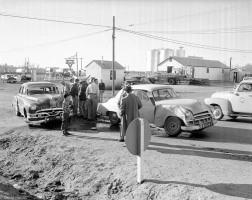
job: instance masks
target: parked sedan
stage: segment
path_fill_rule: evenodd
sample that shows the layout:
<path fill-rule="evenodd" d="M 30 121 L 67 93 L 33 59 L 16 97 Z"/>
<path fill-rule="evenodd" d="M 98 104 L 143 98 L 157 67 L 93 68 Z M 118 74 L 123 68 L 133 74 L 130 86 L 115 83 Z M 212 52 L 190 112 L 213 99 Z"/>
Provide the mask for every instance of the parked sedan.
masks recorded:
<path fill-rule="evenodd" d="M 5 74 L 1 76 L 1 81 L 3 82 L 12 83 L 16 83 L 17 81 L 15 77 L 13 76 L 15 75 L 9 74 Z"/>
<path fill-rule="evenodd" d="M 35 124 L 39 124 L 44 123 L 57 119 L 61 119 L 63 111 L 62 106 L 63 99 L 63 95 L 59 93 L 58 87 L 54 83 L 48 82 L 29 82 L 22 84 L 17 95 L 13 97 L 12 105 L 15 109 L 17 117 L 21 115 L 25 117 L 27 123 L 31 126 Z"/>
<path fill-rule="evenodd" d="M 170 86 L 164 85 L 145 84 L 145 85 L 132 85 L 133 93 L 139 97 L 143 105 L 139 112 L 140 112 L 140 117 L 145 118 L 149 123 L 154 124 L 158 127 L 163 127 L 168 135 L 174 137 L 179 135 L 183 131 L 187 131 L 202 130 L 208 127 L 212 126 L 216 123 L 210 106 L 201 103 L 197 100 L 191 99 L 183 99 L 178 96 L 174 90 Z M 118 106 L 118 102 L 121 94 L 123 93 L 121 89 L 115 97 L 110 99 L 107 102 L 98 104 L 98 112 L 100 115 L 109 116 L 111 124 L 119 124 L 120 120 L 118 117 L 120 111 Z"/>
<path fill-rule="evenodd" d="M 212 94 L 211 98 L 207 98 L 205 99 L 205 103 L 214 107 L 214 109 L 213 113 L 216 119 L 220 120 L 225 116 L 231 117 L 231 118 L 235 119 L 240 116 L 248 117 L 252 117 L 252 80 L 250 79 L 244 79 L 244 80 L 240 82 L 238 86 L 232 91 L 224 91 L 216 92 Z"/>

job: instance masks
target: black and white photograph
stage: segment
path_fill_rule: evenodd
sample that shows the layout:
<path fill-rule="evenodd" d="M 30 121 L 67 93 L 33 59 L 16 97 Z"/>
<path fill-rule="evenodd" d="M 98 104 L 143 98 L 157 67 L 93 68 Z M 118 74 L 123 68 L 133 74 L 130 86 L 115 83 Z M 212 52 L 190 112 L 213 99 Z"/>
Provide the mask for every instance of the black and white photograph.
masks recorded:
<path fill-rule="evenodd" d="M 85 0 L 0 0 L 0 200 L 245 200 L 252 199 L 252 20 L 252 0 Z"/>

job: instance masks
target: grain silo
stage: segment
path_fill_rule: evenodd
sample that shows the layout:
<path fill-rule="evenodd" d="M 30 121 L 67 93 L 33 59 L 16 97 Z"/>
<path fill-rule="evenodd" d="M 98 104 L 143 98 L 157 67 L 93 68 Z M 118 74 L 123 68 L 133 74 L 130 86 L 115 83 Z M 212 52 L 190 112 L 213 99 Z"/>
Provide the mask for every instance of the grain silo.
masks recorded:
<path fill-rule="evenodd" d="M 164 49 L 160 49 L 160 61 L 159 59 L 160 63 L 167 59 L 168 58 L 172 56 L 174 56 L 174 50 L 168 48 Z"/>
<path fill-rule="evenodd" d="M 182 46 L 181 48 L 180 46 L 180 48 L 176 50 L 176 56 L 181 57 L 185 57 L 185 51 Z"/>
<path fill-rule="evenodd" d="M 157 49 L 151 49 L 153 50 L 149 50 L 147 53 L 147 71 L 157 71 L 157 66 L 159 63 L 160 55 L 159 57 L 160 51 Z"/>

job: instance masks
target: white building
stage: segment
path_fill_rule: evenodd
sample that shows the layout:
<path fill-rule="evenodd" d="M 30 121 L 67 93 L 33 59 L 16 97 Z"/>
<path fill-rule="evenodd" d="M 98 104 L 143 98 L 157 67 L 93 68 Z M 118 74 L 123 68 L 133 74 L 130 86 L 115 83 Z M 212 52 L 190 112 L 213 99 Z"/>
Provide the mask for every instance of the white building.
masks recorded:
<path fill-rule="evenodd" d="M 221 80 L 225 81 L 229 80 L 230 68 L 224 64 L 219 61 L 215 60 L 208 60 L 189 57 L 181 57 L 173 56 L 160 63 L 158 66 L 158 71 L 165 71 L 171 73 L 178 73 L 182 75 L 188 75 L 189 77 L 196 78 L 214 80 Z"/>
<path fill-rule="evenodd" d="M 113 78 L 112 73 L 113 72 L 112 67 L 112 61 L 98 60 L 94 60 L 88 64 L 85 68 L 86 68 L 86 76 L 94 77 L 98 79 L 98 81 L 99 83 L 101 78 L 105 84 L 106 88 L 107 89 L 111 89 L 113 80 L 111 79 Z M 121 85 L 124 80 L 124 72 L 125 68 L 117 62 L 115 60 L 114 65 L 114 79 L 115 89 L 120 89 L 121 87 Z"/>

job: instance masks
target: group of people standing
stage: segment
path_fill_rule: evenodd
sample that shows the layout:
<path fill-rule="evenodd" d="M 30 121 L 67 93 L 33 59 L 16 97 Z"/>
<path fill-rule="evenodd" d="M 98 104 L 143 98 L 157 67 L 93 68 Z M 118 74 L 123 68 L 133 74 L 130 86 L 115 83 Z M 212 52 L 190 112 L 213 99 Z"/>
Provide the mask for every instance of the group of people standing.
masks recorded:
<path fill-rule="evenodd" d="M 63 81 L 61 83 L 63 86 L 64 99 L 63 104 L 63 112 L 62 127 L 63 135 L 67 135 L 71 134 L 67 131 L 69 123 L 70 108 L 74 109 L 73 110 L 73 116 L 76 117 L 83 118 L 89 121 L 93 121 L 96 120 L 96 114 L 98 103 L 103 101 L 103 94 L 105 90 L 105 85 L 102 79 L 98 85 L 98 79 L 97 79 L 93 77 L 91 78 L 86 78 L 81 81 L 77 78 L 74 80 L 75 79 L 70 79 L 70 83 Z M 87 82 L 89 79 L 89 83 Z"/>
<path fill-rule="evenodd" d="M 64 86 L 63 90 L 64 94 L 63 108 L 63 112 L 62 127 L 63 135 L 67 136 L 68 135 L 72 135 L 68 131 L 69 119 L 70 111 L 72 107 L 74 116 L 81 117 L 88 120 L 88 121 L 92 121 L 96 120 L 96 114 L 98 103 L 103 101 L 103 94 L 105 90 L 105 85 L 102 80 L 99 85 L 97 78 L 91 78 L 89 84 L 87 83 L 87 78 L 81 81 L 80 83 L 80 79 L 70 80 L 70 84 L 63 81 L 60 83 Z M 119 142 L 125 142 L 126 131 L 130 123 L 135 119 L 139 117 L 139 110 L 142 106 L 141 100 L 136 95 L 132 93 L 132 89 L 130 85 L 123 85 L 123 91 L 118 101 L 118 105 L 120 109 L 121 124 L 120 137 Z M 77 113 L 79 109 L 79 114 Z"/>

